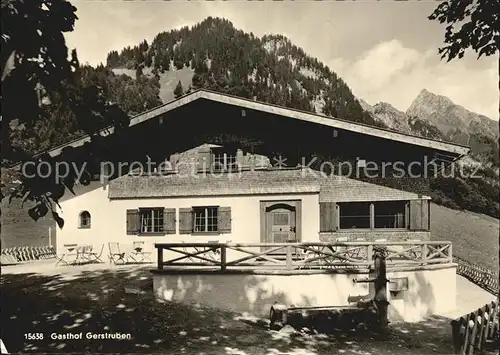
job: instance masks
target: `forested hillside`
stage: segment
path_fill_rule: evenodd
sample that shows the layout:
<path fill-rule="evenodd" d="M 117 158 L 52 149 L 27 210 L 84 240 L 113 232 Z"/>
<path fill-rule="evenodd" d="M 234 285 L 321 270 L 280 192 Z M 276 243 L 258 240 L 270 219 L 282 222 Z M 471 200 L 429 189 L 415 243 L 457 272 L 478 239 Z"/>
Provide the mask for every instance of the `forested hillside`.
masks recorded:
<path fill-rule="evenodd" d="M 289 39 L 280 35 L 271 35 L 260 38 L 236 29 L 228 20 L 210 17 L 195 26 L 159 33 L 150 44 L 145 41 L 119 51 L 113 51 L 108 54 L 106 66 L 81 66 L 81 85 L 87 87 L 94 85 L 102 87 L 106 99 L 115 103 L 131 116 L 156 106 L 167 100 L 199 88 L 204 88 L 260 101 L 335 117 L 389 129 L 400 130 L 436 139 L 447 138 L 432 123 L 414 115 L 397 125 L 391 124 L 399 119 L 399 113 L 383 105 L 372 110 L 355 97 L 345 82 L 332 70 L 291 43 Z M 481 179 L 441 178 L 428 180 L 423 190 L 405 181 L 378 182 L 406 189 L 416 189 L 435 198 L 436 202 L 455 208 L 460 208 L 485 213 L 498 218 L 500 214 L 498 199 L 499 189 L 496 170 L 483 164 L 491 163 L 498 166 L 494 151 L 488 147 L 482 154 Z M 38 124 L 34 132 L 18 131 L 18 142 L 28 146 L 31 152 L 38 152 L 62 143 L 82 133 L 77 130 L 75 121 L 65 108 L 53 103 L 53 111 L 48 120 Z M 37 138 L 23 139 L 33 135 Z"/>

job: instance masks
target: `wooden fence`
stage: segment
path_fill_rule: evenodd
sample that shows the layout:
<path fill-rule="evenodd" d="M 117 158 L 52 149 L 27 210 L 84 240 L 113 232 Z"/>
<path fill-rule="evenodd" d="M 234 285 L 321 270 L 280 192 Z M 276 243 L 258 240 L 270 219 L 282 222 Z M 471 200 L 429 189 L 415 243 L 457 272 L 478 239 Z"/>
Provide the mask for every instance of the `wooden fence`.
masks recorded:
<path fill-rule="evenodd" d="M 495 348 L 494 342 L 498 342 L 499 334 L 499 302 L 497 301 L 486 305 L 476 311 L 462 317 L 451 322 L 453 335 L 453 340 L 456 354 L 471 355 L 479 353 L 487 347 Z"/>
<path fill-rule="evenodd" d="M 458 257 L 453 257 L 454 262 L 457 263 L 457 274 L 458 274 L 468 279 L 480 287 L 496 295 L 499 293 L 499 273 L 495 271 L 473 264 L 465 260 Z"/>
<path fill-rule="evenodd" d="M 409 242 L 356 242 L 334 243 L 274 243 L 270 244 L 256 243 L 251 244 L 221 243 L 156 243 L 158 258 L 158 269 L 162 269 L 166 266 L 193 266 L 219 268 L 224 271 L 230 268 L 250 267 L 282 269 L 349 268 L 369 268 L 373 263 L 373 248 L 384 248 L 386 252 L 386 259 L 389 265 L 415 266 L 448 263 L 453 263 L 451 242 L 445 241 L 411 241 Z"/>
<path fill-rule="evenodd" d="M 1 249 L 1 255 L 10 257 L 13 262 L 30 261 L 44 259 L 55 258 L 56 256 L 55 248 L 47 246 L 27 246 L 23 247 L 16 247 Z"/>

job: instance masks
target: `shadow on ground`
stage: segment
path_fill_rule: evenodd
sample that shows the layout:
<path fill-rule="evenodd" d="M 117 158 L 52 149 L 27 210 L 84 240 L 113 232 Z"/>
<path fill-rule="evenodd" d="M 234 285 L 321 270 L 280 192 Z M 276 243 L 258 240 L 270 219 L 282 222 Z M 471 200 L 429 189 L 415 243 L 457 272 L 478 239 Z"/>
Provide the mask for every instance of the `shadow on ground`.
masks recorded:
<path fill-rule="evenodd" d="M 167 302 L 161 303 L 153 299 L 151 275 L 148 270 L 116 270 L 86 271 L 68 278 L 57 275 L 50 276 L 32 273 L 2 275 L 1 312 L 2 329 L 1 336 L 9 352 L 55 353 L 82 352 L 101 353 L 164 353 L 181 354 L 185 353 L 224 354 L 389 354 L 453 354 L 448 318 L 434 318 L 418 324 L 391 324 L 391 331 L 384 339 L 366 332 L 347 332 L 325 335 L 312 332 L 308 334 L 287 328 L 279 332 L 267 330 L 261 322 L 248 317 L 239 317 L 234 313 Z M 86 333 L 98 334 L 131 334 L 131 339 L 87 339 Z M 82 340 L 52 339 L 51 334 L 82 334 Z M 43 339 L 26 339 L 31 334 L 43 333 Z"/>

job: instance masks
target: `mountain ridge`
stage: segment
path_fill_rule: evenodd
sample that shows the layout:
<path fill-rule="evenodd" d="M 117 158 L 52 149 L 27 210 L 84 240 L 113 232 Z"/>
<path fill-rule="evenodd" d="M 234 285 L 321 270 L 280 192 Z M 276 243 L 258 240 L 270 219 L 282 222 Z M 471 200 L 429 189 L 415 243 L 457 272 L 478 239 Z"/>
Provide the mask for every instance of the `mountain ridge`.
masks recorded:
<path fill-rule="evenodd" d="M 108 54 L 107 68 L 126 68 L 136 71 L 138 79 L 147 72 L 158 81 L 170 82 L 170 87 L 161 87 L 160 91 L 181 94 L 197 88 L 204 88 L 249 99 L 338 118 L 437 140 L 471 146 L 470 158 L 458 163 L 469 170 L 479 166 L 482 174 L 480 179 L 442 178 L 432 179 L 424 192 L 443 205 L 454 208 L 463 208 L 486 213 L 498 218 L 500 214 L 500 205 L 495 198 L 498 194 L 498 168 L 500 164 L 498 156 L 498 143 L 481 123 L 472 127 L 461 125 L 462 129 L 441 131 L 435 123 L 438 114 L 428 117 L 420 105 L 425 105 L 426 100 L 417 101 L 410 110 L 403 112 L 384 102 L 371 106 L 361 98 L 355 96 L 345 81 L 333 70 L 317 59 L 308 55 L 283 35 L 266 35 L 261 38 L 237 29 L 228 20 L 210 17 L 191 27 L 159 33 L 150 45 L 143 42 L 137 46 L 124 48 L 120 53 L 113 51 Z M 426 98 L 432 104 L 438 102 L 457 115 L 470 115 L 468 110 L 457 108 L 449 98 L 444 99 L 428 92 Z M 190 73 L 176 83 L 167 78 L 182 70 Z M 409 185 L 402 182 L 379 182 L 404 190 Z M 447 110 L 437 110 L 438 105 L 428 111 L 447 114 Z M 419 189 L 416 184 L 411 188 Z"/>

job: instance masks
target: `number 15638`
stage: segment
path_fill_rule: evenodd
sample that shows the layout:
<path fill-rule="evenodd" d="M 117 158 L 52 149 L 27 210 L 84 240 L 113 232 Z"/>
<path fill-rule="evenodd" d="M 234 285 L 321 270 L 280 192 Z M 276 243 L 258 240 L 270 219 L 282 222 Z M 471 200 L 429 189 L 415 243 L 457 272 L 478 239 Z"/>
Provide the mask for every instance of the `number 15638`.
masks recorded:
<path fill-rule="evenodd" d="M 24 334 L 25 340 L 42 340 L 44 337 L 43 333 L 26 333 Z"/>

